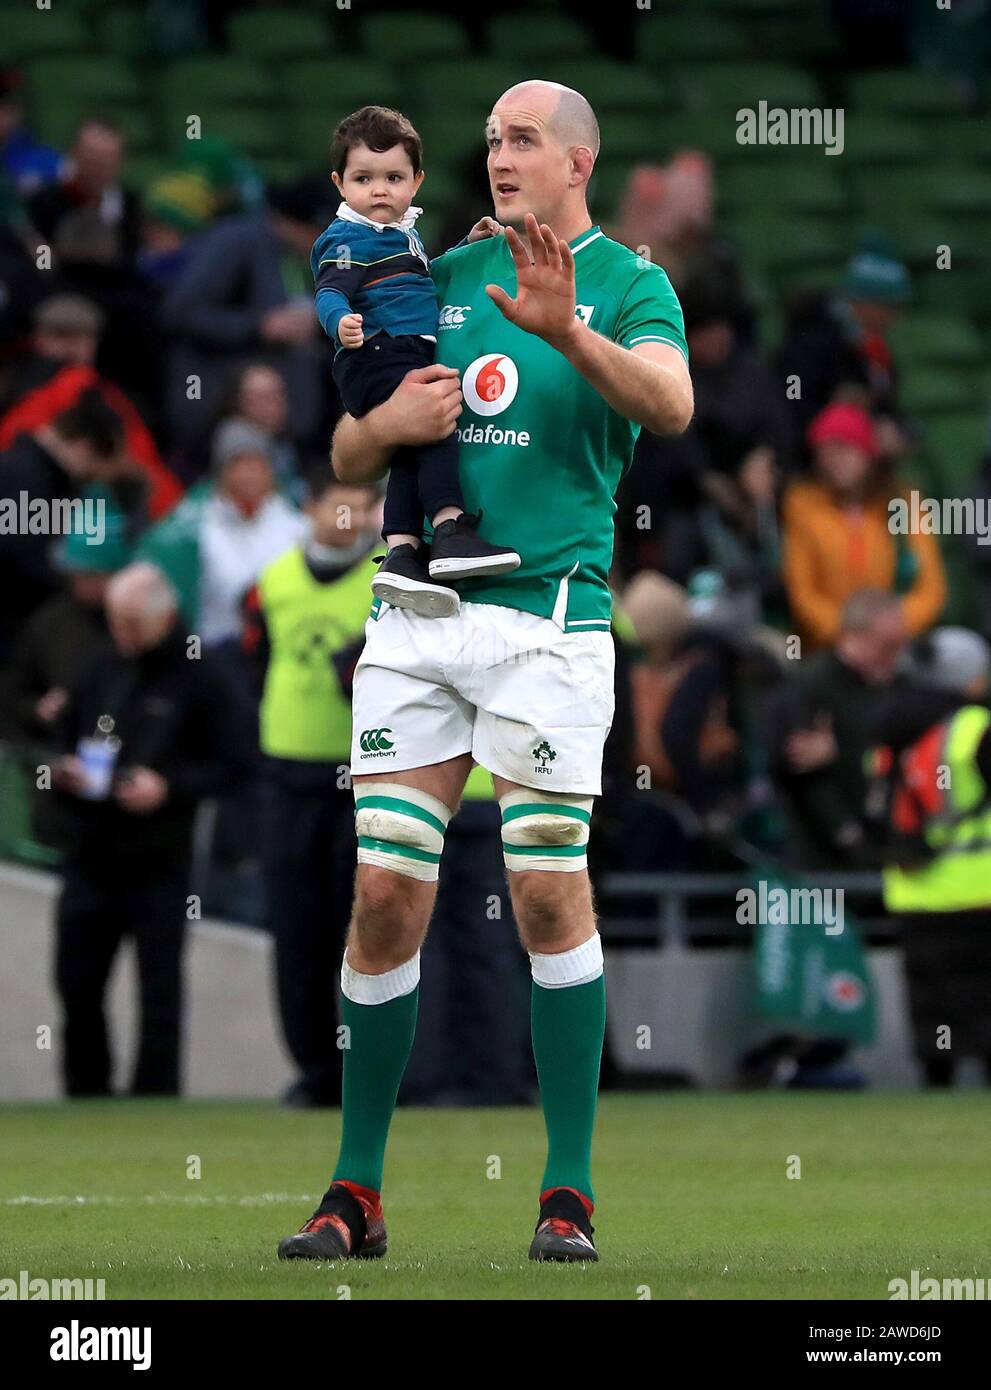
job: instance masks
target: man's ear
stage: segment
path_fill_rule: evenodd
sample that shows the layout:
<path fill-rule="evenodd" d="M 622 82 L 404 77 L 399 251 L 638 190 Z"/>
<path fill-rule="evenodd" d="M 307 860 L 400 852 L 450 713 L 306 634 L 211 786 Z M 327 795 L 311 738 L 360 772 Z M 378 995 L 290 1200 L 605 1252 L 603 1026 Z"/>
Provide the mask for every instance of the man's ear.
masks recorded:
<path fill-rule="evenodd" d="M 594 156 L 588 147 L 578 146 L 573 151 L 571 157 L 571 171 L 569 177 L 569 187 L 587 183 L 591 175 L 594 164 Z"/>

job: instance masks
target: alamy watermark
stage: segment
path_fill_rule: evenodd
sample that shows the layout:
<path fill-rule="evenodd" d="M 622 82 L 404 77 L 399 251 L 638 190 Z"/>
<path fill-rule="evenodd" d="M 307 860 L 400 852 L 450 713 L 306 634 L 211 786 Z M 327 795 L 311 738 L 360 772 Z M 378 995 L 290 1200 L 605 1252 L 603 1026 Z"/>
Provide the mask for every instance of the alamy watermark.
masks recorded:
<path fill-rule="evenodd" d="M 888 529 L 891 534 L 965 535 L 976 536 L 979 545 L 987 544 L 991 538 L 991 499 L 974 497 L 940 499 L 921 496 L 917 490 L 912 490 L 907 497 L 893 497 L 888 504 Z"/>
<path fill-rule="evenodd" d="M 50 499 L 33 497 L 23 488 L 16 498 L 0 497 L 0 536 L 20 535 L 63 536 L 72 533 L 85 535 L 87 545 L 103 544 L 106 532 L 106 503 L 104 498 L 60 498 Z"/>
<path fill-rule="evenodd" d="M 842 155 L 844 148 L 844 110 L 840 108 L 796 108 L 770 107 L 766 100 L 760 100 L 756 108 L 739 108 L 736 113 L 737 126 L 736 139 L 740 145 L 812 145 L 823 146 L 826 155 Z"/>
<path fill-rule="evenodd" d="M 49 1279 L 39 1276 L 31 1277 L 28 1270 L 20 1269 L 18 1278 L 0 1277 L 0 1301 L 18 1300 L 23 1301 L 47 1300 L 58 1301 L 76 1300 L 85 1301 L 104 1300 L 106 1296 L 105 1280 L 101 1278 L 63 1278 Z"/>
<path fill-rule="evenodd" d="M 920 1271 L 913 1269 L 909 1278 L 893 1278 L 888 1284 L 890 1300 L 917 1300 L 924 1301 L 945 1300 L 984 1301 L 991 1297 L 991 1279 L 967 1277 L 963 1278 L 947 1277 L 921 1277 Z"/>
<path fill-rule="evenodd" d="M 736 920 L 742 925 L 763 925 L 780 926 L 803 925 L 822 926 L 826 935 L 832 936 L 842 934 L 844 927 L 844 890 L 774 886 L 769 886 L 766 880 L 760 880 L 757 889 L 747 888 L 738 890 L 736 894 L 737 907 Z"/>

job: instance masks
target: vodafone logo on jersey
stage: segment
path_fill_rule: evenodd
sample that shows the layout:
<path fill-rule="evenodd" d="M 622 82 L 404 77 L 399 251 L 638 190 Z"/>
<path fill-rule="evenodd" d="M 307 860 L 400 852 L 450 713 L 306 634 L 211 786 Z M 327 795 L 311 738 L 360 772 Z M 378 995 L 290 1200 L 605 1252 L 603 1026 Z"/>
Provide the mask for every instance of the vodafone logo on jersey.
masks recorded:
<path fill-rule="evenodd" d="M 515 363 L 506 354 L 492 353 L 475 359 L 465 371 L 462 378 L 462 390 L 466 402 L 475 413 L 484 416 L 494 416 L 506 410 L 516 397 L 519 384 L 519 374 Z"/>

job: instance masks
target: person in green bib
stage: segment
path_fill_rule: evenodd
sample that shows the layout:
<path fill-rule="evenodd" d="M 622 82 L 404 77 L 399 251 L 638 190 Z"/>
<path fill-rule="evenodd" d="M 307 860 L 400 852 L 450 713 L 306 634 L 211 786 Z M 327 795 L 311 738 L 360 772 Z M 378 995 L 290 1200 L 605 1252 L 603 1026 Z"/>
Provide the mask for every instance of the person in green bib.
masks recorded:
<path fill-rule="evenodd" d="M 409 373 L 388 400 L 359 419 L 344 415 L 335 433 L 332 460 L 337 477 L 354 484 L 385 474 L 395 449 L 457 434 L 465 507 L 482 515 L 477 534 L 515 549 L 523 563 L 509 574 L 459 582 L 460 611 L 441 621 L 375 602 L 354 684 L 352 765 L 358 842 L 356 896 L 341 980 L 349 1046 L 344 1055 L 342 1144 L 330 1186 L 310 1221 L 280 1243 L 280 1257 L 328 1259 L 382 1255 L 387 1245 L 380 1193 L 385 1146 L 395 1100 L 414 1036 L 421 946 L 432 911 L 445 833 L 474 762 L 493 773 L 514 914 L 531 966 L 531 1035 L 549 1144 L 531 1259 L 593 1262 L 591 1149 L 605 1021 L 603 962 L 586 865 L 590 817 L 614 706 L 610 590 L 615 495 L 641 426 L 660 434 L 680 434 L 692 419 L 693 401 L 681 309 L 663 269 L 604 235 L 587 214 L 586 189 L 600 148 L 596 117 L 582 94 L 554 83 L 527 80 L 499 97 L 482 132 L 495 216 L 505 233 L 446 252 L 430 265 L 440 303 L 436 363 Z"/>
<path fill-rule="evenodd" d="M 263 761 L 263 850 L 269 926 L 274 940 L 277 995 L 284 1038 L 299 1073 L 283 1099 L 296 1108 L 341 1104 L 341 1052 L 338 1046 L 336 1008 L 325 982 L 339 971 L 350 912 L 355 845 L 349 763 L 351 737 L 350 680 L 368 611 L 369 582 L 376 569 L 371 557 L 374 492 L 370 487 L 342 485 L 325 465 L 309 478 L 310 536 L 269 563 L 244 601 L 244 648 L 264 681 L 259 713 L 259 735 Z"/>

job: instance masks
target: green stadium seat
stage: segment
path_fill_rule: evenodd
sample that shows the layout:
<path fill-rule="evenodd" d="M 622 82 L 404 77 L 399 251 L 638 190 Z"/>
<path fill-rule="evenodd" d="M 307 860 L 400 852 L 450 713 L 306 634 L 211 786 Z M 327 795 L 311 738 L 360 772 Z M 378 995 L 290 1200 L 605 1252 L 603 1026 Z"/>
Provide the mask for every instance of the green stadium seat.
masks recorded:
<path fill-rule="evenodd" d="M 847 111 L 844 124 L 844 164 L 872 168 L 901 165 L 912 165 L 917 167 L 928 159 L 932 151 L 932 138 L 931 131 L 909 119 L 883 115 L 862 114 Z"/>
<path fill-rule="evenodd" d="M 926 116 L 961 112 L 963 100 L 960 90 L 950 77 L 930 72 L 926 73 L 907 67 L 887 70 L 878 70 L 851 75 L 846 82 L 848 105 L 855 110 L 891 114 Z"/>
<path fill-rule="evenodd" d="M 686 69 L 678 75 L 686 102 L 691 109 L 716 108 L 734 111 L 741 108 L 758 109 L 759 101 L 767 101 L 768 107 L 801 108 L 817 107 L 822 103 L 818 85 L 809 73 L 798 67 L 768 62 L 697 65 Z"/>
<path fill-rule="evenodd" d="M 61 12 L 57 5 L 48 10 L 39 10 L 31 3 L 14 10 L 7 9 L 2 12 L 2 51 L 4 65 L 23 65 L 38 58 L 84 52 L 93 48 L 93 34 L 81 17 Z"/>
<path fill-rule="evenodd" d="M 989 436 L 989 414 L 987 410 L 974 412 L 945 415 L 928 421 L 925 429 L 924 448 L 931 474 L 950 495 L 965 495 L 973 485 L 983 456 L 991 443 Z"/>
<path fill-rule="evenodd" d="M 718 162 L 728 164 L 745 159 L 750 168 L 768 151 L 780 157 L 783 147 L 748 146 L 738 143 L 736 121 L 727 113 L 696 113 L 678 112 L 660 116 L 656 123 L 656 147 L 651 157 L 645 158 L 645 162 L 662 162 L 678 150 L 692 149 L 701 151 Z"/>
<path fill-rule="evenodd" d="M 564 14 L 541 14 L 536 24 L 531 10 L 524 10 L 498 14 L 489 20 L 485 28 L 486 50 L 492 57 L 519 60 L 524 57 L 531 66 L 549 60 L 577 58 L 594 53 L 594 45 L 591 33 L 576 20 Z"/>
<path fill-rule="evenodd" d="M 991 270 L 985 260 L 975 265 L 964 264 L 949 271 L 932 270 L 927 274 L 916 277 L 913 281 L 914 298 L 920 307 L 930 308 L 939 312 L 953 312 L 964 315 L 986 327 L 991 326 Z"/>
<path fill-rule="evenodd" d="M 987 113 L 975 113 L 963 115 L 933 117 L 926 123 L 932 131 L 940 149 L 952 152 L 954 159 L 980 164 L 991 164 L 991 118 Z"/>
<path fill-rule="evenodd" d="M 783 13 L 747 16 L 746 25 L 750 51 L 756 54 L 773 54 L 776 61 L 806 65 L 819 64 L 839 56 L 841 49 L 840 37 L 830 22 L 824 5 L 819 3 L 816 10 L 796 6 Z"/>
<path fill-rule="evenodd" d="M 417 123 L 417 129 L 423 142 L 425 167 L 430 168 L 439 165 L 449 170 L 463 170 L 472 158 L 481 165 L 486 155 L 485 137 L 483 125 L 451 120 L 442 115 L 429 115 Z"/>
<path fill-rule="evenodd" d="M 675 104 L 675 95 L 671 87 L 656 73 L 611 59 L 595 59 L 545 60 L 543 76 L 573 87 L 584 94 L 598 113 L 625 112 L 633 114 L 656 113 L 671 109 Z"/>
<path fill-rule="evenodd" d="M 988 359 L 981 336 L 973 326 L 958 316 L 928 312 L 913 312 L 903 316 L 895 325 L 890 336 L 896 360 L 900 363 L 919 365 L 930 363 L 944 366 L 977 367 Z"/>
<path fill-rule="evenodd" d="M 43 99 L 47 92 L 57 92 L 75 97 L 80 103 L 88 103 L 96 107 L 120 105 L 139 105 L 146 99 L 140 79 L 130 67 L 113 59 L 80 56 L 75 58 L 53 58 L 33 63 L 27 73 L 27 85 L 32 101 L 36 95 Z"/>
<path fill-rule="evenodd" d="M 354 22 L 358 50 L 366 59 L 413 68 L 423 63 L 446 58 L 457 58 L 470 54 L 470 44 L 467 34 L 455 17 L 418 11 L 396 10 L 360 16 Z"/>
<path fill-rule="evenodd" d="M 285 138 L 281 121 L 273 120 L 270 114 L 245 110 L 241 107 L 219 108 L 206 110 L 203 116 L 201 133 L 203 137 L 218 137 L 227 141 L 239 151 L 252 157 L 280 155 L 285 150 Z"/>
<path fill-rule="evenodd" d="M 165 109 L 193 113 L 220 107 L 240 106 L 252 108 L 272 103 L 277 95 L 273 80 L 263 66 L 247 59 L 224 56 L 213 56 L 188 59 L 169 65 L 160 75 L 160 89 Z"/>
<path fill-rule="evenodd" d="M 139 9 L 114 9 L 98 18 L 98 30 L 100 37 L 100 48 L 122 62 L 129 63 L 143 62 L 153 56 L 150 30 L 145 14 Z"/>
<path fill-rule="evenodd" d="M 637 59 L 650 68 L 666 68 L 687 60 L 735 59 L 743 62 L 751 50 L 747 29 L 735 19 L 709 14 L 702 23 L 696 14 L 681 13 L 662 19 L 646 14 L 636 22 L 634 33 Z"/>
<path fill-rule="evenodd" d="M 300 61 L 289 64 L 280 72 L 280 86 L 291 106 L 311 109 L 315 113 L 326 113 L 325 118 L 332 129 L 334 124 L 352 111 L 368 104 L 395 106 L 400 104 L 401 88 L 396 76 L 385 65 L 369 60 L 348 58 L 343 60 L 317 59 Z"/>
<path fill-rule="evenodd" d="M 719 185 L 719 196 L 730 206 L 744 210 L 756 205 L 787 210 L 816 213 L 822 216 L 839 216 L 848 211 L 848 197 L 839 173 L 831 169 L 832 160 L 824 160 L 813 150 L 814 165 L 804 161 L 800 167 L 789 163 L 786 174 L 772 163 L 765 162 L 754 167 L 740 166 L 727 170 Z"/>
<path fill-rule="evenodd" d="M 927 169 L 923 178 L 916 169 L 863 171 L 854 183 L 864 209 L 870 212 L 895 212 L 902 209 L 937 212 L 964 217 L 975 216 L 985 218 L 991 211 L 991 173 L 966 165 L 949 167 L 945 163 L 938 167 Z"/>
<path fill-rule="evenodd" d="M 912 366 L 904 369 L 900 379 L 900 398 L 907 412 L 922 416 L 956 414 L 971 411 L 988 395 L 983 391 L 979 392 L 976 384 L 969 375 L 957 370 Z"/>
<path fill-rule="evenodd" d="M 946 216 L 937 216 L 926 211 L 905 210 L 885 228 L 900 255 L 911 265 L 923 271 L 930 271 L 944 282 L 961 274 L 961 268 L 981 264 L 986 258 L 986 234 L 980 221 L 970 218 L 964 221 Z M 937 268 L 937 247 L 949 246 L 951 255 L 950 266 L 944 269 Z"/>
<path fill-rule="evenodd" d="M 461 60 L 444 60 L 425 63 L 410 74 L 410 81 L 414 86 L 416 113 L 441 110 L 457 113 L 452 119 L 464 120 L 465 113 L 476 112 L 483 123 L 499 96 L 519 79 L 519 65 L 498 59 L 468 58 Z"/>
<path fill-rule="evenodd" d="M 613 160 L 626 159 L 632 164 L 658 162 L 661 145 L 660 133 L 666 118 L 660 115 L 640 115 L 635 113 L 608 111 L 599 116 L 601 144 L 600 158 Z"/>
<path fill-rule="evenodd" d="M 336 120 L 323 112 L 301 108 L 289 112 L 285 120 L 286 142 L 304 166 L 330 169 L 330 151 Z"/>
<path fill-rule="evenodd" d="M 233 14 L 227 19 L 226 38 L 231 52 L 241 57 L 255 60 L 264 65 L 283 62 L 295 58 L 325 58 L 337 50 L 339 45 L 326 19 L 321 15 L 272 7 L 249 10 Z"/>
<path fill-rule="evenodd" d="M 745 258 L 772 271 L 777 267 L 823 267 L 832 269 L 843 264 L 850 254 L 850 234 L 846 226 L 834 228 L 820 217 L 804 214 L 790 215 L 751 209 L 747 214 L 736 217 L 729 226 L 742 248 Z"/>

